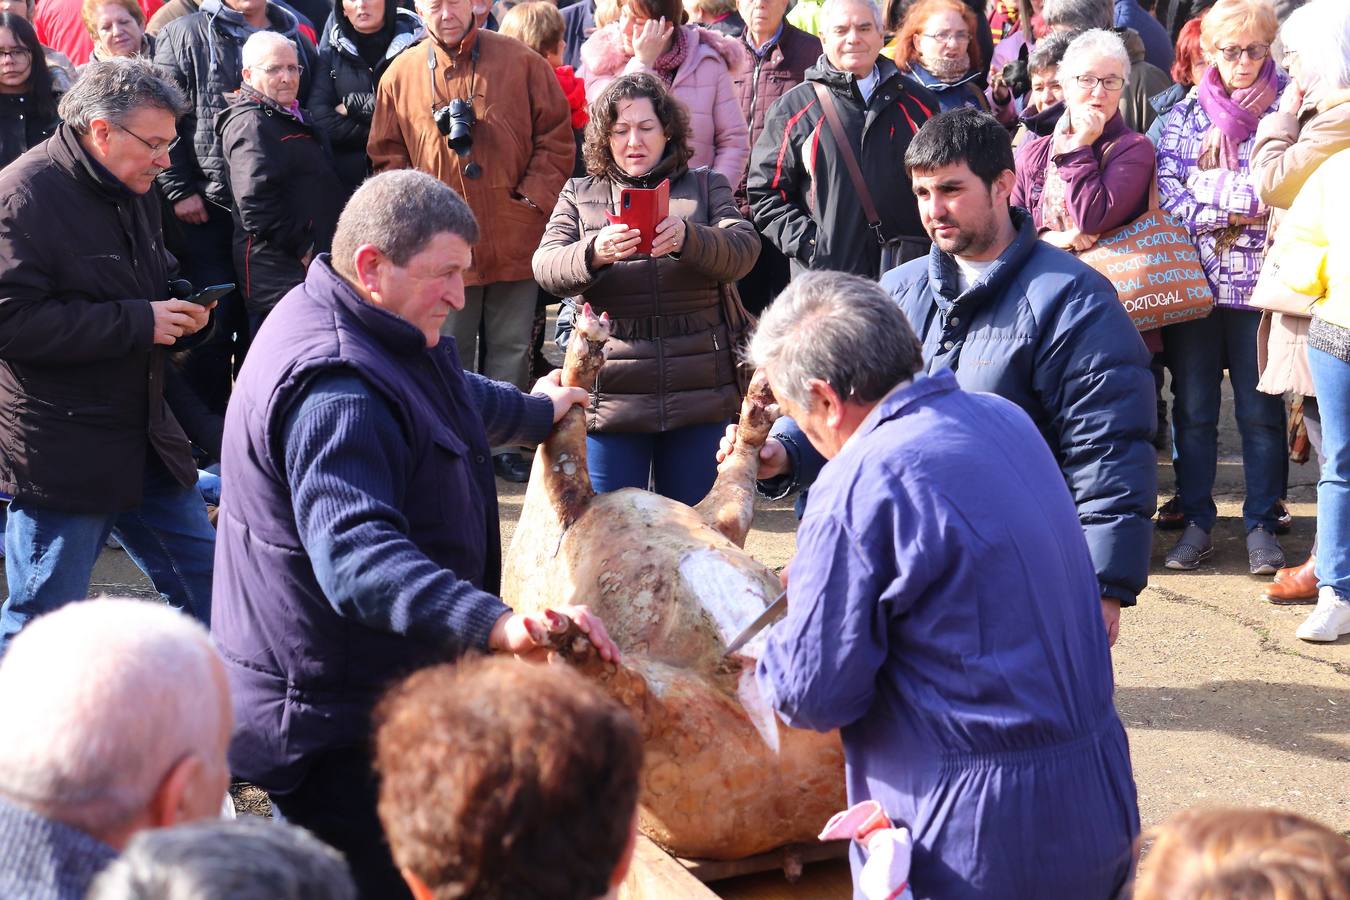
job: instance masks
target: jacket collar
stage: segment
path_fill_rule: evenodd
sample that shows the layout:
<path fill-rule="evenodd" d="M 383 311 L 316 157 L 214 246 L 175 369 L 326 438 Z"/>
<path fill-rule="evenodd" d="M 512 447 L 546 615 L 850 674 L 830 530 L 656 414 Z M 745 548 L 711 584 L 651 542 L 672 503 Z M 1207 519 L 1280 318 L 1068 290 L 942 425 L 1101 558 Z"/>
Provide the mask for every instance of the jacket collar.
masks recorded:
<path fill-rule="evenodd" d="M 385 308 L 362 299 L 348 282 L 332 269 L 330 253 L 320 254 L 308 270 L 305 281 L 306 293 L 325 304 L 334 304 L 342 314 L 353 319 L 378 342 L 397 356 L 410 357 L 419 355 L 427 350 L 424 336 L 418 328 Z M 445 344 L 450 338 L 442 338 L 438 347 Z"/>
<path fill-rule="evenodd" d="M 1064 113 L 1065 109 L 1063 102 L 1061 101 L 1029 115 L 1025 115 L 1020 118 L 1022 122 L 1032 134 L 1043 137 L 1052 134 L 1057 123 Z"/>
<path fill-rule="evenodd" d="M 225 5 L 221 0 L 202 0 L 198 9 L 206 15 L 212 26 L 217 27 L 244 40 L 256 30 L 246 22 L 242 14 Z M 299 19 L 285 8 L 269 1 L 266 6 L 266 13 L 272 29 L 294 41 L 298 36 Z"/>
<path fill-rule="evenodd" d="M 825 54 L 821 54 L 815 65 L 806 71 L 806 80 L 822 83 L 836 93 L 844 94 L 863 104 L 862 96 L 857 86 L 858 79 L 851 73 L 835 68 Z M 885 56 L 878 56 L 875 63 L 879 78 L 872 92 L 873 99 L 881 95 L 881 91 L 900 78 L 902 74 L 894 62 Z"/>
<path fill-rule="evenodd" d="M 78 134 L 65 123 L 59 125 L 48 143 L 48 154 L 55 164 L 66 173 L 114 203 L 120 203 L 130 200 L 135 200 L 138 196 L 88 153 L 80 142 Z"/>
<path fill-rule="evenodd" d="M 414 11 L 397 6 L 394 13 L 395 17 L 394 34 L 384 55 L 386 61 L 392 59 L 417 40 L 422 28 L 422 22 Z M 360 54 L 354 42 L 338 19 L 338 14 L 335 10 L 329 21 L 330 26 L 325 36 L 327 44 L 353 60 L 361 61 Z M 336 8 L 342 8 L 340 2 Z M 345 16 L 341 21 L 346 22 Z"/>
<path fill-rule="evenodd" d="M 471 55 L 478 41 L 480 29 L 475 18 L 474 18 L 469 29 L 456 47 L 451 48 L 444 45 L 436 35 L 424 27 L 421 32 L 431 43 L 435 47 L 437 52 L 453 64 L 458 65 L 460 61 Z"/>
<path fill-rule="evenodd" d="M 959 390 L 955 374 L 948 368 L 932 374 L 916 373 L 910 383 L 894 389 L 884 397 L 864 420 L 849 440 L 847 447 L 852 447 L 885 423 L 902 417 L 932 397 Z"/>
<path fill-rule="evenodd" d="M 988 300 L 1001 294 L 1005 285 L 1023 266 L 1038 244 L 1038 236 L 1030 213 L 1018 207 L 1010 207 L 1010 214 L 1017 231 L 1015 238 L 980 280 L 962 294 L 958 294 L 959 281 L 955 262 L 951 255 L 942 251 L 934 244 L 930 251 L 929 262 L 929 279 L 936 304 L 944 314 L 958 306 L 968 309 L 978 308 Z"/>

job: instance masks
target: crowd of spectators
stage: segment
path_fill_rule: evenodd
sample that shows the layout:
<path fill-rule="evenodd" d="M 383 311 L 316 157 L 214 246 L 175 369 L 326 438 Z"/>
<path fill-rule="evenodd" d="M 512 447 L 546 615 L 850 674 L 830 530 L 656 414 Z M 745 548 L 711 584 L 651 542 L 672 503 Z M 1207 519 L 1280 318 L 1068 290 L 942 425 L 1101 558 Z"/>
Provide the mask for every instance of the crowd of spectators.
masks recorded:
<path fill-rule="evenodd" d="M 981 795 L 1081 831 L 1082 850 L 1042 882 L 989 843 L 979 817 L 915 804 L 946 788 L 879 767 L 888 811 L 943 833 L 919 837 L 919 888 L 957 897 L 991 865 L 1031 884 L 1112 894 L 1132 875 L 1138 823 L 1126 742 L 1110 703 L 1110 649 L 1146 585 L 1157 529 L 1178 531 L 1162 565 L 1190 573 L 1214 562 L 1221 383 L 1228 376 L 1241 448 L 1246 565 L 1270 602 L 1311 604 L 1297 638 L 1331 643 L 1350 633 L 1350 236 L 1337 207 L 1350 177 L 1350 3 L 1338 0 L 928 0 L 572 0 L 414 0 L 0 0 L 0 516 L 8 593 L 0 608 L 0 859 L 0 895 L 41 897 L 613 896 L 633 857 L 642 740 L 627 714 L 573 674 L 478 654 L 540 656 L 551 621 L 503 605 L 497 483 L 528 480 L 526 455 L 575 404 L 585 407 L 589 480 L 596 490 L 649 489 L 692 506 L 707 493 L 735 437 L 746 357 L 793 374 L 759 465 L 760 494 L 795 498 L 817 583 L 861 622 L 875 597 L 820 537 L 820 504 L 863 515 L 832 461 L 850 440 L 879 441 L 872 413 L 916 404 L 1004 423 L 1024 468 L 1054 485 L 1043 534 L 1019 527 L 998 546 L 1018 559 L 1064 545 L 1063 659 L 1007 626 L 996 668 L 1076 683 L 1052 702 L 1032 689 L 996 713 L 938 690 L 917 713 L 882 698 L 854 710 L 858 656 L 812 682 L 782 634 L 760 673 L 787 721 L 820 729 L 910 719 L 1028 721 L 1098 755 L 1092 802 L 1056 808 L 1068 761 L 1036 789 Z M 1136 897 L 1220 896 L 1200 859 L 1224 857 L 1250 896 L 1283 896 L 1283 867 L 1335 898 L 1350 879 L 1346 842 L 1290 815 L 1183 815 L 1161 827 Z M 1155 327 L 1135 324 L 1094 254 L 1160 218 L 1214 301 L 1205 316 Z M 590 393 L 538 370 L 548 308 L 558 302 L 561 339 L 581 302 L 609 315 L 608 362 Z M 1321 467 L 1313 554 L 1287 561 L 1289 456 L 1306 439 Z M 109 542 L 122 547 L 169 605 L 86 599 L 96 559 Z M 217 822 L 232 774 L 267 790 L 279 823 Z M 887 390 L 850 392 L 802 367 L 824 354 L 823 366 L 875 367 Z M 971 450 L 961 423 L 894 443 L 937 472 L 933 446 Z M 910 503 L 909 489 L 859 465 L 878 507 Z M 564 608 L 611 661 L 619 651 L 584 605 Z M 975 653 L 939 628 L 910 660 Z M 643 226 L 625 220 L 627 198 L 657 195 L 662 214 Z M 1158 509 L 1158 451 L 1170 448 L 1176 494 Z M 944 584 L 924 586 L 927 609 L 979 593 Z M 1002 610 L 1037 605 L 1009 573 Z M 1248 861 L 1248 844 L 1280 847 L 1279 865 Z M 875 333 L 838 326 L 851 309 L 874 316 Z M 966 733 L 943 752 L 993 753 Z M 848 553 L 893 550 L 849 532 Z M 801 333 L 813 315 L 839 332 Z M 886 328 L 901 350 L 876 358 Z M 1088 834 L 1094 810 L 1113 825 Z M 749 314 L 768 323 L 750 343 Z"/>

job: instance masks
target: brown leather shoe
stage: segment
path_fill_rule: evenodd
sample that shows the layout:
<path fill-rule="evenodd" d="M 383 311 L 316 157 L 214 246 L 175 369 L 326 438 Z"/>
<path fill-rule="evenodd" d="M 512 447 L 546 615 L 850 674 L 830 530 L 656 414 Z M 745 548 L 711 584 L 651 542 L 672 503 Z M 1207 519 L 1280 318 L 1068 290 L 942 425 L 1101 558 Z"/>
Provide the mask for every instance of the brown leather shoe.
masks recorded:
<path fill-rule="evenodd" d="M 1277 574 L 1276 581 L 1265 588 L 1265 597 L 1270 603 L 1281 604 L 1315 602 L 1318 594 L 1317 577 L 1314 570 L 1316 557 L 1311 557 L 1302 566 L 1280 570 Z"/>

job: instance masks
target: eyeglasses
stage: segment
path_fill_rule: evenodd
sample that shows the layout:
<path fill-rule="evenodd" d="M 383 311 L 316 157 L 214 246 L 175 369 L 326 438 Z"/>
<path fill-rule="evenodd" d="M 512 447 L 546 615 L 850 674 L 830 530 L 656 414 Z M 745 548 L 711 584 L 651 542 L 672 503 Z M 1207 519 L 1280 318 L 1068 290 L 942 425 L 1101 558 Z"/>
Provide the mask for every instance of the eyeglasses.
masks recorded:
<path fill-rule="evenodd" d="M 1265 43 L 1257 43 L 1245 47 L 1231 46 L 1218 48 L 1224 59 L 1231 62 L 1236 61 L 1244 54 L 1252 61 L 1259 61 L 1264 59 L 1269 55 L 1270 45 Z"/>
<path fill-rule="evenodd" d="M 17 48 L 13 49 L 0 49 L 0 61 L 12 61 L 21 62 L 31 57 L 31 51 L 25 48 Z"/>
<path fill-rule="evenodd" d="M 149 149 L 155 157 L 166 155 L 172 151 L 179 141 L 178 136 L 163 146 L 152 143 L 124 126 L 120 125 L 116 125 L 117 128 L 130 135 L 135 138 Z"/>
<path fill-rule="evenodd" d="M 947 44 L 955 43 L 960 44 L 967 43 L 970 39 L 970 33 L 966 31 L 945 31 L 933 34 L 923 33 L 923 36 L 938 43 Z"/>
<path fill-rule="evenodd" d="M 1099 83 L 1106 91 L 1114 93 L 1122 90 L 1125 84 L 1125 79 L 1119 76 L 1109 76 L 1102 78 L 1091 75 L 1083 74 L 1075 77 L 1076 83 L 1083 89 L 1089 91 L 1094 90 Z"/>
<path fill-rule="evenodd" d="M 292 65 L 283 65 L 265 66 L 259 67 L 259 70 L 269 77 L 282 73 L 297 76 L 301 75 L 304 70 L 304 66 L 291 64 Z"/>

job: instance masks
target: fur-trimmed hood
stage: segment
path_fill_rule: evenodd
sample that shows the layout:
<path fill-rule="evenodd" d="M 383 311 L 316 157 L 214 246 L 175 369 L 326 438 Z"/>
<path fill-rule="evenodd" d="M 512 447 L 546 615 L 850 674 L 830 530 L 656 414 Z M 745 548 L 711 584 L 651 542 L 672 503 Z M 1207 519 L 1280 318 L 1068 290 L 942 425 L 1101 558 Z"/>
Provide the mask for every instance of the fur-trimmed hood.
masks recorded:
<path fill-rule="evenodd" d="M 681 71 L 690 70 L 705 57 L 721 57 L 734 77 L 750 69 L 751 63 L 749 54 L 740 40 L 695 25 L 682 25 L 691 49 L 685 61 L 681 65 Z M 613 23 L 594 32 L 581 48 L 581 56 L 585 70 L 597 76 L 616 76 L 623 71 L 630 58 L 625 52 L 619 23 Z"/>

